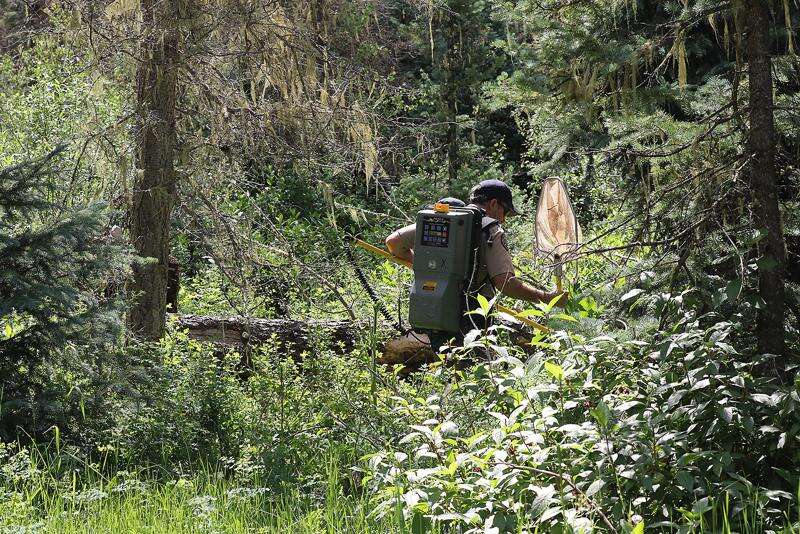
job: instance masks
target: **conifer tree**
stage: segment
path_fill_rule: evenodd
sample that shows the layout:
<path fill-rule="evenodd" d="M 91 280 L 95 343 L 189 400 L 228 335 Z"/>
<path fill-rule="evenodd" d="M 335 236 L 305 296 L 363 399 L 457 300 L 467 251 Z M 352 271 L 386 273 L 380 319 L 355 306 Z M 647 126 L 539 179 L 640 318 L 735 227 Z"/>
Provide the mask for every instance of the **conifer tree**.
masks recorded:
<path fill-rule="evenodd" d="M 117 339 L 122 325 L 122 312 L 115 292 L 110 290 L 129 271 L 132 257 L 122 246 L 106 236 L 105 205 L 97 203 L 69 211 L 54 200 L 58 158 L 63 149 L 57 149 L 45 157 L 0 170 L 0 377 L 0 439 L 13 439 L 19 426 L 34 433 L 46 430 L 44 414 L 52 412 L 50 389 L 53 373 L 70 367 L 62 350 L 69 344 L 94 346 L 88 353 L 98 354 L 100 347 Z"/>
<path fill-rule="evenodd" d="M 673 291 L 682 272 L 689 273 L 685 280 L 717 297 L 709 299 L 715 307 L 721 298 L 746 302 L 754 314 L 759 353 L 784 354 L 784 279 L 786 259 L 780 204 L 781 182 L 793 172 L 786 163 L 798 149 L 796 120 L 776 120 L 780 105 L 798 97 L 793 82 L 793 32 L 799 15 L 790 3 L 758 0 L 727 3 L 704 0 L 574 2 L 518 0 L 512 7 L 497 1 L 496 14 L 511 30 L 507 48 L 521 63 L 511 76 L 501 78 L 491 93 L 496 105 L 512 105 L 528 134 L 532 176 L 560 173 L 583 161 L 598 162 L 603 175 L 620 177 L 612 186 L 623 194 L 610 216 L 631 222 L 631 247 L 660 247 L 676 266 L 665 270 L 665 282 Z M 721 241 L 726 244 L 709 255 L 717 261 L 711 266 L 702 250 Z M 710 272 L 722 275 L 721 286 L 704 285 Z M 717 267 L 726 257 L 739 266 L 721 272 Z M 696 279 L 690 272 L 691 266 L 706 273 Z M 778 362 L 778 374 L 789 365 L 785 359 Z"/>

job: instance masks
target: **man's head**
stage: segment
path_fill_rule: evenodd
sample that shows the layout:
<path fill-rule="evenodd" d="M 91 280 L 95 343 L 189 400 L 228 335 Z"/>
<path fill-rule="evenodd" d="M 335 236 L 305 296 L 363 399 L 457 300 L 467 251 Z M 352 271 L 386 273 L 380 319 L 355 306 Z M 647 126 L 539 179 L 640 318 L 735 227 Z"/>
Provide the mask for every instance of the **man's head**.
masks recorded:
<path fill-rule="evenodd" d="M 486 211 L 487 215 L 503 223 L 507 216 L 521 215 L 521 211 L 514 207 L 511 190 L 504 182 L 494 179 L 482 181 L 473 188 L 470 193 L 470 202 L 481 207 Z"/>

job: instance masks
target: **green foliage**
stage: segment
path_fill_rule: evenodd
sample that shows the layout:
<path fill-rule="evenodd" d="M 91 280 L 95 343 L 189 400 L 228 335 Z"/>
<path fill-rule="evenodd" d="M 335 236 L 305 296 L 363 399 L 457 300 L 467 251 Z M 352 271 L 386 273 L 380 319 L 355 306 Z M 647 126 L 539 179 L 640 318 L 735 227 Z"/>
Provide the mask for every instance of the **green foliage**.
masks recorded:
<path fill-rule="evenodd" d="M 369 457 L 369 487 L 375 488 L 378 514 L 390 514 L 399 507 L 407 519 L 467 532 L 511 532 L 547 529 L 552 532 L 633 529 L 642 521 L 651 528 L 682 531 L 724 524 L 732 530 L 780 529 L 796 516 L 799 458 L 791 443 L 800 428 L 796 405 L 800 401 L 796 384 L 781 385 L 757 377 L 756 368 L 769 363 L 754 357 L 745 361 L 729 342 L 743 329 L 739 322 L 723 322 L 688 312 L 667 331 L 655 335 L 653 341 L 622 341 L 608 335 L 589 340 L 561 333 L 525 363 L 524 355 L 487 339 L 496 357 L 465 371 L 439 370 L 448 387 L 427 397 L 395 397 L 395 414 L 406 422 L 407 433 L 389 449 Z"/>
<path fill-rule="evenodd" d="M 177 477 L 166 480 L 152 478 L 137 472 L 119 471 L 107 476 L 98 475 L 95 464 L 77 461 L 73 470 L 61 476 L 52 470 L 62 459 L 43 446 L 33 449 L 10 447 L 0 444 L 0 526 L 3 532 L 35 531 L 40 532 L 208 532 L 248 533 L 256 531 L 266 533 L 356 533 L 389 532 L 393 530 L 391 521 L 377 521 L 369 517 L 368 503 L 363 498 L 344 495 L 335 458 L 329 458 L 324 491 L 278 494 L 258 480 L 247 486 L 225 479 L 223 473 L 208 470 L 191 477 Z"/>
<path fill-rule="evenodd" d="M 87 199 L 115 199 L 121 192 L 117 172 L 124 174 L 126 165 L 130 166 L 127 153 L 114 148 L 127 136 L 122 122 L 117 122 L 124 106 L 124 96 L 117 85 L 94 70 L 87 56 L 72 39 L 64 37 L 63 17 L 71 17 L 72 13 L 65 14 L 56 6 L 51 7 L 49 26 L 40 29 L 29 46 L 21 47 L 16 55 L 0 53 L 0 166 L 5 166 L 44 156 L 56 145 L 68 143 L 72 150 L 63 154 L 64 168 L 72 168 L 73 172 L 62 177 L 64 182 L 54 182 L 54 188 L 66 187 L 71 194 L 62 196 L 61 202 L 81 204 Z"/>
<path fill-rule="evenodd" d="M 182 313 L 204 315 L 234 315 L 238 312 L 237 308 L 245 301 L 241 289 L 232 283 L 212 264 L 208 266 L 202 266 L 194 276 L 187 276 L 180 289 L 178 308 Z M 253 315 L 258 316 L 264 315 L 264 310 L 260 307 L 248 306 L 248 312 Z"/>
<path fill-rule="evenodd" d="M 120 397 L 116 407 L 116 422 L 107 443 L 113 446 L 115 462 L 124 465 L 159 465 L 171 470 L 196 468 L 201 465 L 218 465 L 236 480 L 249 481 L 255 477 L 276 490 L 286 485 L 316 483 L 325 469 L 324 460 L 332 454 L 353 460 L 367 451 L 392 427 L 382 408 L 374 403 L 369 372 L 364 355 L 357 353 L 346 359 L 323 350 L 300 354 L 286 353 L 268 345 L 253 349 L 245 356 L 235 351 L 225 351 L 188 339 L 184 333 L 170 334 L 159 346 L 139 346 L 141 366 L 138 374 L 149 377 L 137 385 L 134 399 Z"/>
<path fill-rule="evenodd" d="M 90 360 L 75 359 L 74 348 L 79 347 L 98 356 L 117 341 L 120 327 L 119 302 L 115 289 L 129 270 L 132 257 L 126 249 L 104 236 L 106 212 L 100 203 L 71 209 L 50 200 L 53 195 L 52 176 L 59 173 L 59 149 L 45 157 L 0 170 L 0 373 L 4 377 L 0 393 L 0 436 L 10 440 L 22 429 L 38 437 L 62 416 L 63 391 L 59 391 L 58 377 L 76 374 L 84 377 L 91 371 Z"/>

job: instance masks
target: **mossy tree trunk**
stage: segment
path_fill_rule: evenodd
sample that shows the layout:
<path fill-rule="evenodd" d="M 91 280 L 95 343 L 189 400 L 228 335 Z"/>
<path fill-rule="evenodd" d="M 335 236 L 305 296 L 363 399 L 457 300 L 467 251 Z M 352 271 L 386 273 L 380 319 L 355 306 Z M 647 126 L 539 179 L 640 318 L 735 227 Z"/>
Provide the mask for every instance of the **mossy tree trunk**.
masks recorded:
<path fill-rule="evenodd" d="M 166 298 L 169 259 L 170 217 L 176 194 L 174 159 L 176 140 L 175 126 L 177 73 L 179 57 L 178 0 L 141 0 L 142 32 L 136 78 L 136 174 L 130 210 L 130 237 L 137 254 L 146 258 L 154 258 L 148 263 L 134 267 L 134 276 L 129 288 L 132 299 L 128 315 L 129 330 L 134 336 L 145 339 L 158 339 L 163 335 L 165 328 Z"/>
<path fill-rule="evenodd" d="M 774 119 L 772 67 L 769 30 L 771 26 L 768 2 L 764 0 L 747 0 L 744 5 L 747 28 L 750 122 L 747 140 L 747 154 L 750 158 L 750 183 L 754 204 L 754 221 L 757 228 L 766 234 L 759 244 L 759 292 L 766 305 L 759 312 L 757 322 L 758 346 L 761 352 L 782 355 L 786 353 L 784 330 L 785 301 L 784 274 L 786 263 L 785 245 L 779 207 L 775 158 L 776 142 Z M 778 360 L 778 373 L 785 369 L 789 362 Z"/>

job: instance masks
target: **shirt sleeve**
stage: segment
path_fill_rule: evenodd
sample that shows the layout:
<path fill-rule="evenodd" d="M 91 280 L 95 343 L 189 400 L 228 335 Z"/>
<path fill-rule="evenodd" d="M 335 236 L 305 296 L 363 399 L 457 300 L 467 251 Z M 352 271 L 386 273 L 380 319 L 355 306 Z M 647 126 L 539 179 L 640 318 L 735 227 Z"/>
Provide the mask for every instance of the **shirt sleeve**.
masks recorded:
<path fill-rule="evenodd" d="M 496 226 L 490 230 L 490 239 L 491 245 L 486 248 L 486 264 L 488 275 L 492 278 L 496 276 L 508 273 L 514 275 L 515 271 L 512 259 L 510 253 L 507 248 L 503 228 Z"/>
<path fill-rule="evenodd" d="M 402 228 L 394 232 L 392 235 L 397 235 L 400 239 L 399 243 L 401 247 L 410 250 L 414 248 L 415 241 L 416 223 Z"/>

